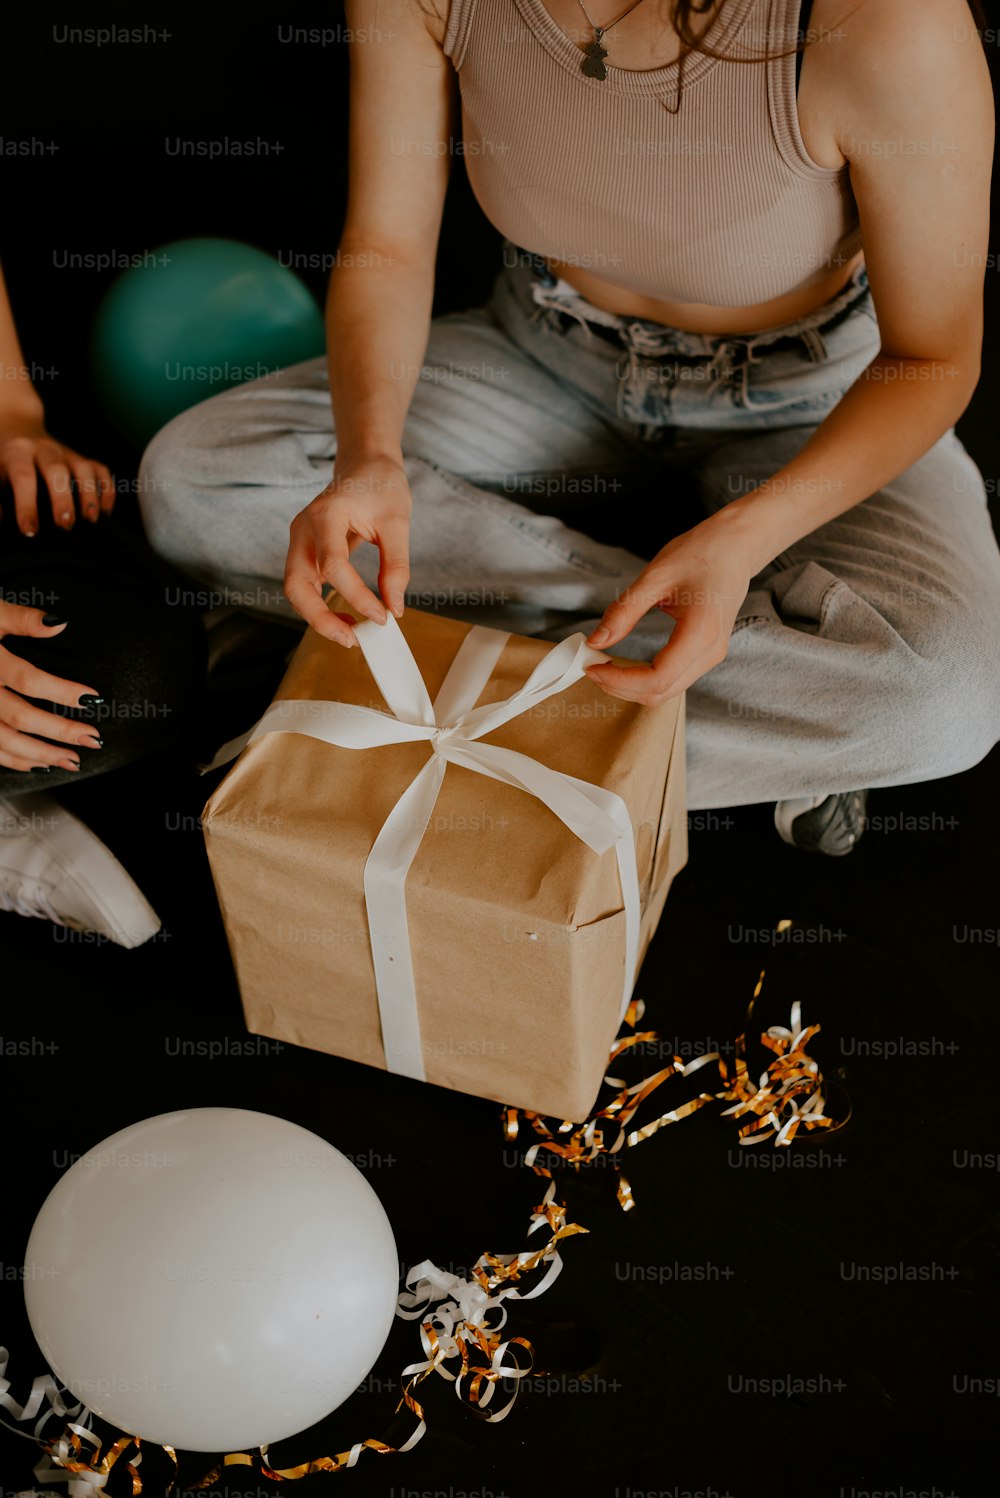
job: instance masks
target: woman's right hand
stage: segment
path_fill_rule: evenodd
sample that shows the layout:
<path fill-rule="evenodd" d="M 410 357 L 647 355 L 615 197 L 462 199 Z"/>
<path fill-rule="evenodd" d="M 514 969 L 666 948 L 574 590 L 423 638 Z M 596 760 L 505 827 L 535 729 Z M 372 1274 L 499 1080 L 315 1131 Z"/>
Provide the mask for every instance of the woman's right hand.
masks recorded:
<path fill-rule="evenodd" d="M 99 702 L 99 694 L 94 687 L 57 678 L 0 646 L 0 767 L 24 772 L 39 767 L 79 769 L 79 754 L 58 746 L 62 744 L 94 749 L 101 746 L 97 726 L 43 710 L 27 699 L 40 699 L 71 708 L 89 705 L 80 701 L 86 695 Z M 11 636 L 53 638 L 66 627 L 65 622 L 46 627 L 42 610 L 0 602 L 0 640 Z M 56 744 L 46 743 L 45 739 L 58 740 Z"/>
<path fill-rule="evenodd" d="M 409 578 L 408 547 L 412 497 L 402 464 L 386 458 L 353 463 L 338 463 L 331 484 L 294 518 L 284 580 L 285 595 L 296 610 L 320 635 L 349 647 L 356 643 L 350 617 L 331 612 L 323 600 L 323 585 L 329 583 L 358 614 L 384 624 L 387 606 L 397 618 L 403 613 L 405 587 Z M 368 588 L 348 559 L 357 546 L 366 541 L 375 544 L 380 551 L 379 587 L 384 603 Z"/>

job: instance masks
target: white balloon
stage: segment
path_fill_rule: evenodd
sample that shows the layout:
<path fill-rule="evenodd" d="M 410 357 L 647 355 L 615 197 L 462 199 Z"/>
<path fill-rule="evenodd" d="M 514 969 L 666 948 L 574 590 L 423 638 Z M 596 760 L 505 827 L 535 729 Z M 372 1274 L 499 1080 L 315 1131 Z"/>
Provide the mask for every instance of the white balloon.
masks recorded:
<path fill-rule="evenodd" d="M 24 1279 L 28 1315 L 42 1354 L 68 1389 L 93 1411 L 132 1435 L 193 1451 L 243 1450 L 274 1442 L 305 1429 L 340 1405 L 365 1377 L 383 1347 L 393 1319 L 399 1274 L 394 1234 L 376 1194 L 354 1165 L 322 1138 L 286 1120 L 255 1111 L 210 1106 L 160 1115 L 122 1129 L 75 1162 L 52 1190 L 38 1215 L 27 1246 Z"/>

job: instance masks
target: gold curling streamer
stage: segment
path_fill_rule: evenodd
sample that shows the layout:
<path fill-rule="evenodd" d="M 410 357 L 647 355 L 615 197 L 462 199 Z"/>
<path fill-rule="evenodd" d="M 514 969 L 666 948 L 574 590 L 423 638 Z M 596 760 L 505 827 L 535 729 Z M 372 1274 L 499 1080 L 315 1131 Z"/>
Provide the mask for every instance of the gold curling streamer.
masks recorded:
<path fill-rule="evenodd" d="M 508 1319 L 504 1299 L 531 1299 L 543 1293 L 561 1272 L 562 1262 L 557 1246 L 563 1238 L 589 1230 L 567 1221 L 565 1204 L 556 1201 L 553 1181 L 532 1216 L 527 1235 L 550 1229 L 542 1246 L 513 1255 L 482 1254 L 466 1280 L 425 1260 L 409 1269 L 396 1311 L 402 1319 L 421 1319 L 420 1333 L 425 1358 L 402 1369 L 402 1395 L 395 1413 L 405 1408 L 414 1416 L 415 1428 L 404 1442 L 396 1446 L 374 1438 L 356 1443 L 346 1451 L 280 1470 L 268 1465 L 266 1446 L 257 1453 L 230 1453 L 191 1489 L 196 1492 L 212 1485 L 227 1467 L 243 1466 L 273 1480 L 295 1480 L 311 1475 L 354 1467 L 365 1449 L 381 1454 L 411 1450 L 426 1432 L 425 1410 L 413 1390 L 434 1372 L 454 1383 L 456 1395 L 467 1409 L 489 1423 L 499 1423 L 510 1411 L 516 1398 L 518 1381 L 530 1373 L 535 1351 L 526 1337 L 503 1338 L 500 1332 Z M 519 1290 L 518 1283 L 544 1267 L 544 1274 L 530 1289 Z"/>
<path fill-rule="evenodd" d="M 522 1118 L 540 1138 L 527 1149 L 523 1161 L 539 1175 L 552 1180 L 552 1169 L 537 1160 L 541 1153 L 557 1157 L 577 1171 L 601 1155 L 620 1156 L 623 1149 L 635 1147 L 663 1128 L 685 1118 L 719 1100 L 731 1104 L 720 1115 L 749 1120 L 738 1130 L 741 1147 L 773 1140 L 776 1148 L 788 1147 L 800 1129 L 834 1131 L 846 1125 L 851 1105 L 838 1120 L 826 1112 L 826 1085 L 818 1064 L 806 1049 L 821 1027 L 818 1023 L 803 1028 L 799 1000 L 792 1004 L 789 1027 L 772 1026 L 758 1036 L 761 1042 L 775 1057 L 755 1083 L 746 1061 L 747 1034 L 766 974 L 761 970 L 748 1007 L 744 1029 L 736 1039 L 731 1065 L 715 1050 L 686 1061 L 675 1055 L 667 1066 L 629 1086 L 621 1078 L 605 1075 L 605 1083 L 618 1089 L 611 1100 L 580 1123 L 551 1120 L 525 1109 L 505 1108 L 503 1118 L 505 1138 L 516 1141 Z M 718 1067 L 721 1089 L 704 1092 L 628 1133 L 627 1127 L 645 1100 L 673 1076 L 689 1077 L 714 1062 Z M 643 1000 L 632 1000 L 623 1023 L 634 1032 L 618 1039 L 610 1052 L 611 1065 L 630 1049 L 659 1040 L 658 1032 L 634 1030 L 644 1012 Z M 619 1159 L 614 1160 L 617 1199 L 624 1212 L 634 1209 L 635 1198 Z M 775 929 L 780 933 L 793 923 L 783 919 Z"/>
<path fill-rule="evenodd" d="M 490 1423 L 499 1423 L 513 1407 L 519 1383 L 533 1369 L 534 1349 L 528 1338 L 501 1336 L 508 1314 L 504 1301 L 535 1298 L 549 1288 L 563 1268 L 558 1246 L 563 1239 L 589 1230 L 566 1219 L 566 1205 L 555 1199 L 555 1182 L 551 1182 L 541 1203 L 534 1208 L 527 1235 L 546 1234 L 540 1245 L 508 1256 L 484 1251 L 473 1267 L 470 1278 L 463 1279 L 426 1260 L 410 1269 L 396 1307 L 401 1319 L 421 1319 L 420 1334 L 425 1358 L 402 1369 L 402 1392 L 395 1414 L 406 1408 L 414 1420 L 414 1430 L 398 1446 L 376 1438 L 361 1440 L 344 1451 L 280 1469 L 271 1466 L 267 1445 L 254 1452 L 227 1453 L 190 1491 L 200 1491 L 216 1483 L 227 1468 L 242 1467 L 277 1482 L 352 1468 L 366 1449 L 380 1455 L 411 1450 L 426 1432 L 425 1410 L 413 1391 L 434 1372 L 454 1383 L 456 1395 L 468 1410 Z M 66 1480 L 65 1473 L 82 1474 L 96 1492 L 105 1488 L 109 1476 L 120 1461 L 131 1479 L 131 1498 L 140 1498 L 144 1490 L 141 1474 L 142 1442 L 134 1436 L 120 1435 L 105 1452 L 98 1436 L 83 1423 L 68 1423 L 58 1438 L 45 1440 L 40 1432 L 51 1415 L 91 1417 L 82 1404 L 69 1405 L 51 1373 L 37 1377 L 23 1409 L 7 1393 L 7 1350 L 0 1348 L 0 1402 L 19 1420 L 34 1419 L 47 1399 L 50 1406 L 36 1423 L 34 1436 L 54 1465 L 34 1469 L 38 1480 Z M 178 1460 L 173 1447 L 162 1448 L 172 1462 L 173 1474 L 166 1487 L 168 1498 L 178 1483 Z"/>
<path fill-rule="evenodd" d="M 503 1109 L 505 1138 L 516 1140 L 522 1118 L 540 1138 L 525 1153 L 524 1163 L 549 1182 L 542 1202 L 533 1211 L 527 1236 L 549 1229 L 542 1246 L 512 1255 L 482 1254 L 465 1280 L 425 1260 L 411 1268 L 397 1300 L 397 1314 L 404 1319 L 419 1319 L 423 1359 L 402 1369 L 402 1394 L 395 1413 L 408 1409 L 415 1428 L 399 1446 L 372 1437 L 355 1443 L 348 1450 L 279 1470 L 269 1465 L 267 1445 L 252 1453 L 228 1453 L 191 1491 L 210 1487 L 228 1467 L 244 1467 L 272 1480 L 293 1480 L 354 1467 L 365 1449 L 380 1455 L 411 1450 L 426 1432 L 425 1410 L 413 1391 L 434 1372 L 454 1384 L 457 1397 L 469 1411 L 491 1424 L 503 1420 L 513 1407 L 519 1383 L 533 1367 L 534 1348 L 524 1336 L 503 1338 L 507 1299 L 531 1299 L 545 1292 L 561 1271 L 561 1239 L 590 1230 L 566 1219 L 567 1206 L 556 1198 L 552 1169 L 537 1160 L 541 1151 L 556 1156 L 577 1171 L 602 1155 L 616 1156 L 715 1101 L 729 1103 L 721 1115 L 747 1120 L 739 1129 L 739 1144 L 751 1145 L 773 1140 L 776 1148 L 788 1147 L 799 1131 L 838 1130 L 849 1120 L 851 1105 L 839 1120 L 826 1113 L 826 1082 L 807 1048 L 821 1026 L 802 1026 L 800 1002 L 792 1003 L 789 1026 L 771 1026 L 757 1038 L 775 1057 L 754 1082 L 746 1060 L 747 1034 L 765 975 L 762 969 L 749 1004 L 743 1032 L 736 1039 L 731 1064 L 714 1050 L 685 1062 L 675 1054 L 668 1065 L 632 1085 L 606 1074 L 605 1083 L 619 1090 L 583 1123 L 550 1120 L 524 1109 Z M 63 1471 L 95 1475 L 95 1492 L 121 1458 L 132 1481 L 132 1498 L 142 1495 L 140 1439 L 120 1436 L 103 1456 L 100 1441 L 84 1424 L 68 1424 L 58 1439 L 43 1441 L 40 1431 L 51 1414 L 90 1417 L 82 1405 L 68 1406 L 52 1375 L 37 1377 L 23 1411 L 7 1394 L 6 1351 L 0 1347 L 0 1403 L 21 1420 L 33 1419 L 47 1397 L 51 1405 L 35 1425 L 35 1437 Z M 720 1090 L 705 1091 L 629 1132 L 628 1126 L 646 1099 L 672 1077 L 693 1075 L 714 1063 L 718 1065 Z M 623 1023 L 630 1030 L 611 1047 L 609 1066 L 635 1047 L 660 1040 L 658 1032 L 635 1030 L 644 1013 L 643 1000 L 632 1000 Z M 635 1208 L 632 1188 L 616 1159 L 617 1198 L 624 1212 Z M 176 1452 L 164 1447 L 174 1469 L 165 1494 L 174 1492 L 178 1475 Z M 518 1289 L 518 1283 L 545 1268 L 531 1289 Z M 51 1468 L 35 1473 L 40 1478 L 59 1475 Z M 779 933 L 793 924 L 783 919 L 775 928 Z M 85 1461 L 84 1442 L 93 1448 Z"/>
<path fill-rule="evenodd" d="M 124 1458 L 124 1468 L 131 1478 L 131 1493 L 134 1498 L 143 1493 L 143 1485 L 138 1470 L 142 1460 L 141 1440 L 128 1434 L 118 1437 L 103 1455 L 101 1442 L 94 1432 L 82 1425 L 70 1424 L 57 1439 L 46 1444 L 46 1450 L 57 1466 L 44 1469 L 36 1468 L 36 1475 L 41 1481 L 59 1477 L 58 1467 L 68 1472 L 86 1474 L 86 1480 L 101 1478 L 100 1482 L 94 1482 L 95 1490 L 104 1488 L 109 1475 L 120 1459 Z M 162 1447 L 173 1461 L 175 1480 L 177 1471 L 177 1457 L 172 1447 Z M 92 1449 L 88 1458 L 84 1459 L 83 1447 L 86 1442 Z M 134 1455 L 126 1455 L 134 1447 Z"/>
<path fill-rule="evenodd" d="M 506 1299 L 529 1300 L 545 1292 L 562 1271 L 562 1260 L 556 1246 L 563 1238 L 589 1231 L 580 1225 L 566 1222 L 566 1205 L 555 1200 L 555 1183 L 551 1181 L 542 1203 L 535 1208 L 527 1236 L 548 1227 L 551 1233 L 542 1247 L 512 1255 L 482 1254 L 466 1280 L 426 1261 L 411 1268 L 406 1277 L 406 1289 L 400 1294 L 397 1314 L 406 1319 L 423 1318 L 420 1331 L 426 1360 L 407 1366 L 402 1376 L 415 1375 L 408 1388 L 435 1372 L 454 1382 L 456 1395 L 468 1409 L 490 1423 L 497 1423 L 508 1415 L 516 1397 L 518 1381 L 532 1371 L 534 1353 L 531 1343 L 523 1337 L 501 1338 L 507 1319 Z M 547 1265 L 541 1278 L 529 1290 L 518 1289 L 518 1281 Z M 523 1363 L 509 1353 L 512 1347 L 523 1348 L 527 1360 Z M 514 1386 L 497 1400 L 497 1388 L 507 1379 Z M 423 1413 L 421 1409 L 419 1435 L 424 1434 Z"/>

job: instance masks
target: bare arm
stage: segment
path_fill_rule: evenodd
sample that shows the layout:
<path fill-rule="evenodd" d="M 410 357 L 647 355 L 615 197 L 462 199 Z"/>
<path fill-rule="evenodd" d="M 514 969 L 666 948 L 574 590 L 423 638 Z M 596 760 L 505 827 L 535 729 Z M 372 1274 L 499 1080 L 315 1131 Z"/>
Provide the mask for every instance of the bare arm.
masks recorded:
<path fill-rule="evenodd" d="M 114 500 L 114 485 L 107 467 L 80 455 L 52 438 L 46 430 L 43 404 L 33 384 L 20 346 L 3 275 L 0 269 L 0 478 L 11 486 L 18 526 L 24 534 L 33 535 L 38 531 L 38 477 L 41 473 L 51 499 L 56 523 L 66 530 L 72 527 L 75 517 L 73 486 L 75 480 L 83 514 L 96 521 L 102 507 L 110 511 Z"/>
<path fill-rule="evenodd" d="M 321 601 L 324 582 L 333 585 L 360 614 L 382 621 L 386 611 L 349 562 L 350 552 L 364 540 L 376 543 L 381 552 L 380 591 L 394 614 L 401 614 L 406 581 L 410 499 L 402 464 L 402 429 L 428 342 L 437 245 L 451 157 L 449 143 L 455 115 L 454 74 L 438 40 L 443 26 L 414 0 L 348 0 L 347 19 L 355 39 L 351 44 L 349 191 L 346 222 L 330 284 L 327 307 L 328 359 L 338 453 L 332 483 L 294 520 L 285 583 L 288 599 L 317 631 L 345 644 L 353 643 L 353 633 Z"/>
<path fill-rule="evenodd" d="M 84 508 L 97 505 L 102 479 L 114 495 L 109 471 L 56 444 L 45 432 L 43 404 L 35 391 L 21 351 L 3 276 L 0 270 L 0 475 L 13 489 L 18 525 L 27 536 L 38 532 L 36 469 L 43 475 L 55 505 L 57 522 L 67 528 L 73 523 L 64 519 L 66 505 L 72 514 L 71 470 L 78 483 Z M 61 768 L 79 769 L 79 755 L 75 746 L 99 748 L 99 735 L 93 725 L 36 707 L 37 699 L 75 709 L 86 695 L 99 697 L 96 687 L 59 678 L 38 668 L 0 643 L 0 768 L 25 772 Z M 19 637 L 54 638 L 68 626 L 56 614 L 0 596 L 0 640 Z"/>
<path fill-rule="evenodd" d="M 966 0 L 926 0 L 916 17 L 908 0 L 863 0 L 840 25 L 823 70 L 833 137 L 849 166 L 862 224 L 869 279 L 882 337 L 881 351 L 792 461 L 765 482 L 667 546 L 607 613 L 591 643 L 611 647 L 657 604 L 678 621 L 670 641 L 651 666 L 629 669 L 600 665 L 590 673 L 612 693 L 653 705 L 677 694 L 726 656 L 732 624 L 751 577 L 784 549 L 873 494 L 925 454 L 963 413 L 978 382 L 983 331 L 982 308 L 993 139 L 993 102 L 988 69 Z"/>
<path fill-rule="evenodd" d="M 755 531 L 755 571 L 790 544 L 873 493 L 919 459 L 956 422 L 966 408 L 979 380 L 983 332 L 983 287 L 988 245 L 990 176 L 993 150 L 993 100 L 988 69 L 966 0 L 924 0 L 917 20 L 907 0 L 867 0 L 847 28 L 844 45 L 833 53 L 826 84 L 837 104 L 839 146 L 848 162 L 860 213 L 868 274 L 882 338 L 881 352 L 783 473 L 798 480 L 834 471 L 845 486 L 803 506 L 799 492 L 779 484 L 780 497 L 757 490 L 737 514 Z"/>
<path fill-rule="evenodd" d="M 2 377 L 0 409 L 5 415 L 39 421 L 43 418 L 43 404 L 30 379 L 14 322 L 2 269 L 0 267 L 0 373 Z"/>

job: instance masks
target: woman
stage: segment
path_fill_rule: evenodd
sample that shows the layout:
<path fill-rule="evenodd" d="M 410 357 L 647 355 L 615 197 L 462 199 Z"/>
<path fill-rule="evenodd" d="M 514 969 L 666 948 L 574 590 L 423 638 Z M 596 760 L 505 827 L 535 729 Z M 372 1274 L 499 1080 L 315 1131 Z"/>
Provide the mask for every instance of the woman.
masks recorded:
<path fill-rule="evenodd" d="M 170 576 L 161 562 L 111 519 L 116 489 L 107 467 L 72 450 L 48 433 L 43 406 L 22 355 L 3 279 L 0 275 L 0 480 L 4 485 L 0 523 L 0 909 L 88 932 L 126 947 L 138 947 L 161 929 L 159 917 L 113 854 L 77 816 L 46 792 L 119 767 L 173 739 L 198 699 L 204 670 L 204 632 L 198 619 L 168 606 Z"/>
<path fill-rule="evenodd" d="M 146 456 L 145 518 L 154 545 L 200 577 L 245 586 L 284 572 L 288 601 L 322 635 L 350 646 L 351 625 L 325 608 L 323 586 L 334 585 L 358 614 L 380 620 L 409 601 L 555 638 L 583 624 L 593 645 L 647 664 L 595 666 L 590 674 L 613 696 L 652 705 L 687 690 L 689 801 L 694 809 L 770 800 L 785 841 L 830 854 L 848 853 L 863 829 L 866 789 L 949 775 L 978 763 L 999 737 L 1000 564 L 980 476 L 953 432 L 979 378 L 992 123 L 989 75 L 967 0 L 930 0 L 915 24 L 908 0 L 816 0 L 806 20 L 799 0 L 644 0 L 625 8 L 595 0 L 354 0 L 349 208 L 329 295 L 329 374 L 320 359 L 205 402 L 164 429 Z M 505 237 L 503 268 L 487 306 L 430 322 L 437 238 L 460 106 L 465 163 L 482 208 Z M 641 491 L 653 540 L 647 564 L 628 544 Z M 679 477 L 695 489 L 702 517 L 686 529 L 676 501 Z"/>

